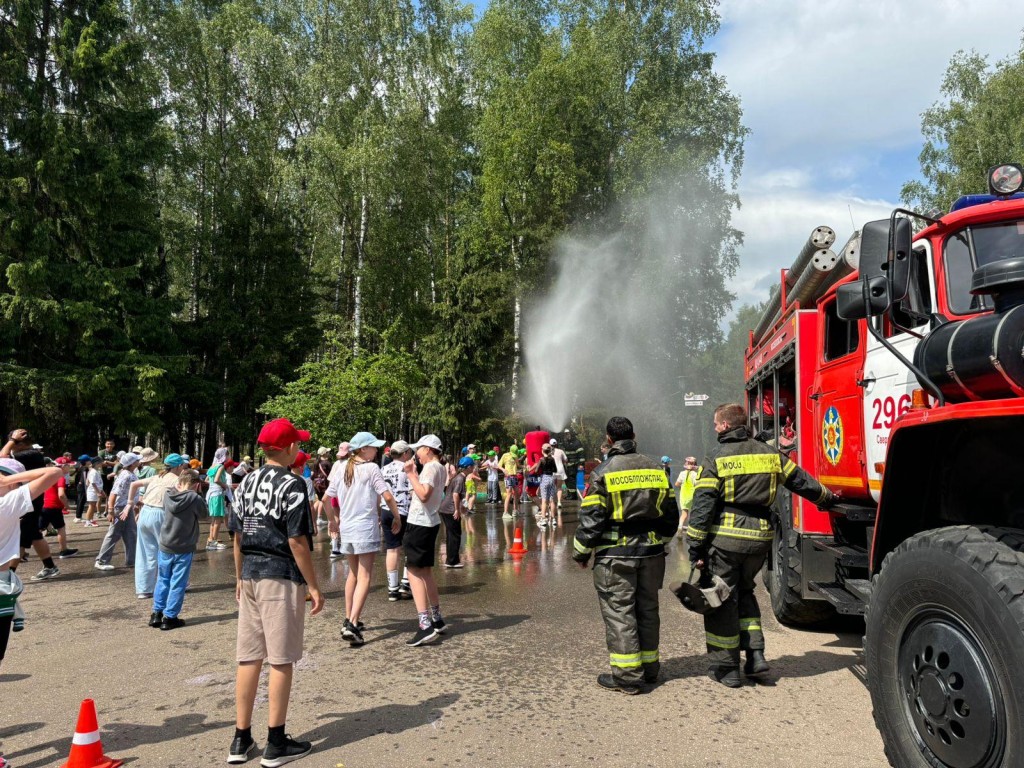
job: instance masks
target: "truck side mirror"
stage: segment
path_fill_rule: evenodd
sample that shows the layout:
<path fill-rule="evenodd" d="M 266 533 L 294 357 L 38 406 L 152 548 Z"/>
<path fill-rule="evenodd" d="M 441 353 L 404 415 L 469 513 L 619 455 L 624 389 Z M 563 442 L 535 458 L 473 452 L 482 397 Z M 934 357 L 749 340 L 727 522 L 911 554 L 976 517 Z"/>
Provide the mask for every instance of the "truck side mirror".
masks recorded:
<path fill-rule="evenodd" d="M 889 256 L 890 218 L 871 222 L 863 225 L 859 269 L 862 278 L 886 277 L 890 283 L 887 300 L 891 303 L 899 302 L 907 296 L 909 282 L 912 242 L 912 228 L 908 218 L 897 218 L 895 222 L 895 230 L 893 238 L 893 256 L 891 262 Z"/>
<path fill-rule="evenodd" d="M 884 275 L 877 275 L 869 278 L 865 276 L 860 280 L 839 286 L 836 292 L 836 310 L 839 318 L 845 320 L 858 320 L 883 314 L 890 306 L 888 281 Z M 868 301 L 865 303 L 864 294 L 866 288 Z"/>

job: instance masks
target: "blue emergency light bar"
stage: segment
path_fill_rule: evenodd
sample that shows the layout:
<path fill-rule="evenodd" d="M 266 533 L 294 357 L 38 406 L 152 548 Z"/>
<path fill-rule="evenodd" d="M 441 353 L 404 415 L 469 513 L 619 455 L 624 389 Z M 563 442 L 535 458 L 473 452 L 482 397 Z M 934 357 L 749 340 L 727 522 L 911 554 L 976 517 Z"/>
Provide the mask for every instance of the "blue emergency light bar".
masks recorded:
<path fill-rule="evenodd" d="M 970 207 L 989 203 L 1002 200 L 1007 200 L 1024 199 L 1024 192 L 1019 192 L 1008 196 L 988 194 L 974 194 L 962 196 L 955 201 L 951 207 L 950 213 Z"/>

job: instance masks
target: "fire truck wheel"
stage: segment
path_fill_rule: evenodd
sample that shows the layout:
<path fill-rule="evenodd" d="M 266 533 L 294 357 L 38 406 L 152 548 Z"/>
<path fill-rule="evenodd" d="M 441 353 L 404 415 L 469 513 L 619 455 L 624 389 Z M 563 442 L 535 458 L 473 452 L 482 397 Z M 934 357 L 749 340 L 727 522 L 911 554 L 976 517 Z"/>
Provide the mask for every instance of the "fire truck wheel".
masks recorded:
<path fill-rule="evenodd" d="M 766 563 L 762 576 L 769 593 L 774 614 L 781 623 L 793 626 L 805 626 L 818 624 L 834 617 L 835 613 L 831 605 L 821 600 L 807 600 L 802 597 L 802 558 L 800 550 L 799 534 L 792 529 L 790 510 L 791 498 L 782 498 L 784 492 L 780 492 L 779 504 L 776 517 L 776 528 L 770 558 L 770 569 Z"/>
<path fill-rule="evenodd" d="M 1024 656 L 1024 530 L 960 526 L 927 531 L 913 536 L 887 555 L 875 580 L 866 618 L 865 659 L 876 725 L 881 733 L 889 762 L 900 768 L 990 768 L 1024 764 Z"/>

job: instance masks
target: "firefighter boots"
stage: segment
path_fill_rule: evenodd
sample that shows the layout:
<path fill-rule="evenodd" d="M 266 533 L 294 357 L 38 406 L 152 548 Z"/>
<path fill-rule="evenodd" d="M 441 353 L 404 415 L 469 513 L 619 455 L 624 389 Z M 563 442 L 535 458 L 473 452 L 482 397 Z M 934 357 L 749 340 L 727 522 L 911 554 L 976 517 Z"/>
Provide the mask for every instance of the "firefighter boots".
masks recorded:
<path fill-rule="evenodd" d="M 747 652 L 747 656 L 744 668 L 744 673 L 749 677 L 757 677 L 765 674 L 770 670 L 770 666 L 766 660 L 762 650 L 751 650 Z"/>
<path fill-rule="evenodd" d="M 622 684 L 615 680 L 612 674 L 600 674 L 597 678 L 597 682 L 602 688 L 623 693 L 629 695 L 636 695 L 642 693 L 640 686 Z"/>
<path fill-rule="evenodd" d="M 738 668 L 728 668 L 714 667 L 709 670 L 709 678 L 730 688 L 738 688 L 743 686 L 743 679 Z"/>

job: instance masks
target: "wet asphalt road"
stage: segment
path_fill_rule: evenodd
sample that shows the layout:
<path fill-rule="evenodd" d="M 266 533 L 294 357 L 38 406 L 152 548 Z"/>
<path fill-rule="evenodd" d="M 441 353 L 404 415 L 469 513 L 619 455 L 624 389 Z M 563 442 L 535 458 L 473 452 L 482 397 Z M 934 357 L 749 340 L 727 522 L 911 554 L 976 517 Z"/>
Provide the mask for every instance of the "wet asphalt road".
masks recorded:
<path fill-rule="evenodd" d="M 547 531 L 525 522 L 527 555 L 519 560 L 507 556 L 515 525 L 490 508 L 480 508 L 466 528 L 462 570 L 436 569 L 449 633 L 433 647 L 407 648 L 404 642 L 416 627 L 412 601 L 387 602 L 383 556 L 376 560 L 373 589 L 364 613 L 367 645 L 353 650 L 338 635 L 343 614 L 344 565 L 329 562 L 326 532 L 317 537 L 315 559 L 327 601 L 324 613 L 306 622 L 306 655 L 297 667 L 288 720 L 291 735 L 314 741 L 314 753 L 294 764 L 319 768 L 379 766 L 769 766 L 867 768 L 886 765 L 872 720 L 856 633 L 804 632 L 783 628 L 767 615 L 765 629 L 773 675 L 767 685 L 729 691 L 707 679 L 700 617 L 685 612 L 666 591 L 662 593 L 662 682 L 645 696 L 628 697 L 597 688 L 595 675 L 607 671 L 603 629 L 589 571 L 581 571 L 570 559 L 576 511 L 568 506 L 557 528 Z M 59 766 L 67 757 L 81 699 L 96 699 L 105 752 L 137 767 L 222 766 L 233 733 L 235 612 L 231 551 L 197 553 L 183 613 L 189 626 L 166 633 L 146 627 L 152 601 L 136 600 L 133 576 L 118 549 L 115 572 L 98 572 L 91 566 L 104 531 L 69 524 L 71 545 L 82 548 L 81 556 L 59 562 L 61 576 L 51 582 L 28 584 L 22 601 L 28 615 L 26 631 L 14 634 L 0 674 L 4 713 L 0 721 L 0 749 L 16 768 Z M 253 729 L 261 747 L 265 741 L 266 694 L 261 685 Z M 669 556 L 666 586 L 685 574 L 677 551 Z M 35 556 L 19 570 L 26 579 L 41 567 Z"/>

